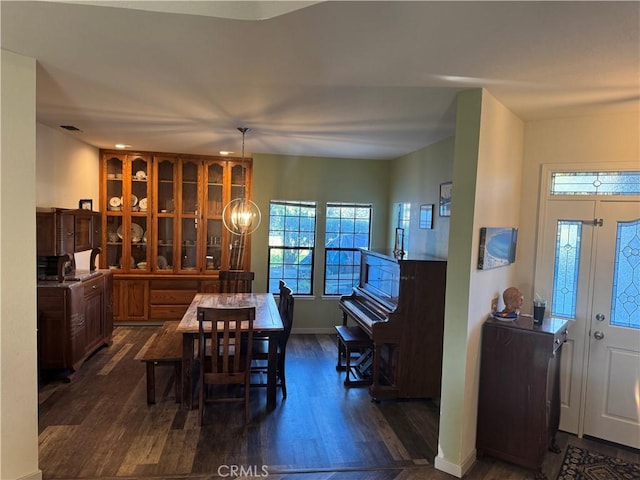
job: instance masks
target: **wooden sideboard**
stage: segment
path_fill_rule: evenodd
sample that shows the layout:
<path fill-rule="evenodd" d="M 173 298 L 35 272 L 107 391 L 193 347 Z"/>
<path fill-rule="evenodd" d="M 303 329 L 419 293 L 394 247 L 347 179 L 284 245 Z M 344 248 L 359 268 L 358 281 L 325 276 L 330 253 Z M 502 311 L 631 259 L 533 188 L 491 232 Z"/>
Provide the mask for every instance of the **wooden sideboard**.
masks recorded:
<path fill-rule="evenodd" d="M 76 371 L 90 355 L 103 346 L 111 344 L 113 325 L 113 274 L 107 270 L 90 272 L 76 272 L 76 277 L 63 282 L 51 281 L 38 281 L 37 287 L 38 329 L 38 357 L 40 370 L 51 370 L 71 372 Z"/>
<path fill-rule="evenodd" d="M 540 325 L 534 325 L 531 317 L 520 317 L 512 321 L 504 321 L 491 318 L 484 323 L 482 330 L 482 340 L 476 447 L 479 455 L 485 454 L 538 471 L 536 478 L 543 478 L 541 467 L 546 450 L 559 451 L 555 442 L 555 436 L 558 429 L 560 413 L 560 366 L 562 347 L 567 337 L 567 320 L 548 318 Z"/>

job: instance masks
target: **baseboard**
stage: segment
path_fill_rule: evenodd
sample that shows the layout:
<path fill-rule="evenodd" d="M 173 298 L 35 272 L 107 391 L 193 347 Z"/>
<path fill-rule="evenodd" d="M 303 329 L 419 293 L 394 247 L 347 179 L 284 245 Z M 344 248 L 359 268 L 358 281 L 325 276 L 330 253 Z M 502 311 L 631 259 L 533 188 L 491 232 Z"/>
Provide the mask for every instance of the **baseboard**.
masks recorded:
<path fill-rule="evenodd" d="M 310 328 L 292 328 L 292 334 L 335 334 L 336 331 L 334 327 L 314 327 Z"/>
<path fill-rule="evenodd" d="M 37 470 L 36 472 L 18 478 L 15 480 L 42 480 L 43 476 L 42 477 L 42 472 L 41 470 Z"/>
<path fill-rule="evenodd" d="M 462 478 L 471 468 L 475 462 L 476 458 L 476 450 L 474 449 L 464 462 L 460 465 L 454 464 L 450 462 L 439 456 L 435 457 L 434 466 L 438 471 L 439 470 L 454 476 L 458 478 Z"/>

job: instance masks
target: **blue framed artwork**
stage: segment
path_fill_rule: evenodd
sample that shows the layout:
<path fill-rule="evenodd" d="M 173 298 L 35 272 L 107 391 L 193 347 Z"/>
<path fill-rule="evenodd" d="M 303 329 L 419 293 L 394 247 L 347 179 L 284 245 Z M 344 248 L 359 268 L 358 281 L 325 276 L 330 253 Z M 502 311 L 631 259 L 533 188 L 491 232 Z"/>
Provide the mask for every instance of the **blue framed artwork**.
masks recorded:
<path fill-rule="evenodd" d="M 482 227 L 480 231 L 479 251 L 478 260 L 478 269 L 485 270 L 506 266 L 514 262 L 515 258 L 517 241 L 517 228 L 500 228 Z"/>

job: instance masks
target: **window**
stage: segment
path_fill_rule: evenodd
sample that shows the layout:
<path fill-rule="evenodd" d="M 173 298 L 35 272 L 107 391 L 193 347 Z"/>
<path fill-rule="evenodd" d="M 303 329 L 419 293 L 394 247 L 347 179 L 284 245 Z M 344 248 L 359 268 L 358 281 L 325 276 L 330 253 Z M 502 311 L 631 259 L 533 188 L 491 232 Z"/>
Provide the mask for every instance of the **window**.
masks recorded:
<path fill-rule="evenodd" d="M 550 191 L 551 195 L 636 195 L 640 194 L 640 172 L 627 171 L 625 172 L 554 172 L 551 176 L 551 180 Z"/>
<path fill-rule="evenodd" d="M 278 285 L 280 280 L 285 281 L 294 294 L 311 295 L 313 290 L 313 271 L 315 244 L 316 212 L 316 202 L 271 201 L 269 212 L 269 228 L 268 293 L 279 293 Z"/>
<path fill-rule="evenodd" d="M 553 301 L 551 309 L 551 315 L 569 318 L 576 318 L 577 290 L 582 229 L 582 221 L 566 221 L 562 220 L 557 222 L 557 229 L 554 268 L 553 293 Z"/>
<path fill-rule="evenodd" d="M 370 248 L 371 205 L 333 203 L 328 203 L 326 214 L 325 245 L 325 272 L 324 295 L 341 295 L 350 293 L 353 287 L 357 285 L 360 268 L 360 255 L 359 248 Z"/>

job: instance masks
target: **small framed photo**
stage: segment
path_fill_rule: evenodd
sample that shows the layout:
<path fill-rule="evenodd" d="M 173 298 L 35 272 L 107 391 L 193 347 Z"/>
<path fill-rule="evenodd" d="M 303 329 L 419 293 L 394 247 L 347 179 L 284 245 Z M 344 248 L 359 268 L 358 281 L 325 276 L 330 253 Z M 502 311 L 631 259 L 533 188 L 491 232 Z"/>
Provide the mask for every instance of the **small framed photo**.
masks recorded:
<path fill-rule="evenodd" d="M 433 229 L 433 214 L 434 204 L 424 204 L 420 206 L 419 227 L 421 229 Z"/>
<path fill-rule="evenodd" d="M 92 211 L 92 199 L 80 199 L 79 202 L 79 209 L 88 210 Z"/>
<path fill-rule="evenodd" d="M 451 217 L 451 203 L 452 187 L 452 183 L 450 180 L 449 182 L 441 183 L 440 186 L 439 209 L 439 215 L 442 217 Z"/>

